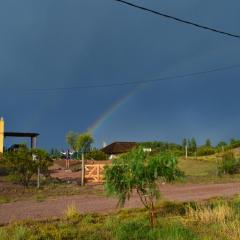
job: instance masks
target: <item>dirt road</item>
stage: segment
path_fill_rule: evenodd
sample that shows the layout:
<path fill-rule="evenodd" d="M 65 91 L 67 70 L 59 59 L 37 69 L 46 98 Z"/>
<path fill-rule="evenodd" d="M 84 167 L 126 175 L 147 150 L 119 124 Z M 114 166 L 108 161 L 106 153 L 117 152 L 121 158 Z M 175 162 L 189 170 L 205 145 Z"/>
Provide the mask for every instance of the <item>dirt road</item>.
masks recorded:
<path fill-rule="evenodd" d="M 116 208 L 117 199 L 110 199 L 100 196 L 77 195 L 75 196 L 63 196 L 54 198 L 50 198 L 42 202 L 30 201 L 21 201 L 3 204 L 0 205 L 0 224 L 5 224 L 15 220 L 21 220 L 30 218 L 33 219 L 45 219 L 51 217 L 61 217 L 69 204 L 73 204 L 77 207 L 80 213 L 91 213 L 96 212 L 100 213 L 114 211 Z M 240 183 L 226 183 L 222 184 L 196 184 L 174 185 L 165 185 L 161 186 L 162 197 L 169 200 L 181 201 L 202 200 L 218 196 L 232 196 L 240 192 Z M 137 196 L 133 196 L 130 201 L 126 204 L 125 208 L 130 208 L 143 207 Z"/>

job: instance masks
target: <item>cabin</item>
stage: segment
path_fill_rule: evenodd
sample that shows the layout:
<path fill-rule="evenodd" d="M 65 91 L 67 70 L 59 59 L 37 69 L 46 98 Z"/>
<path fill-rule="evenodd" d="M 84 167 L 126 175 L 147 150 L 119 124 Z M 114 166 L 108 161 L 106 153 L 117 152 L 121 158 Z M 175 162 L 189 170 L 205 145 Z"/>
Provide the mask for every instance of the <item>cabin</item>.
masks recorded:
<path fill-rule="evenodd" d="M 117 157 L 119 155 L 123 153 L 127 153 L 128 152 L 137 146 L 137 143 L 135 142 L 114 142 L 101 149 L 101 151 L 108 155 L 109 157 L 109 159 L 113 159 Z"/>

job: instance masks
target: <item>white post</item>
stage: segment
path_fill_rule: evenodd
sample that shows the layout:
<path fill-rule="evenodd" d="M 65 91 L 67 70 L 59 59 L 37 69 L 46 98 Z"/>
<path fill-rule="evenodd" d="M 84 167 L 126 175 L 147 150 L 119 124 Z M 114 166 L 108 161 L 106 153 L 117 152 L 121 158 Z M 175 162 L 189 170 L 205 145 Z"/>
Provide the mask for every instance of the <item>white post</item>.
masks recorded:
<path fill-rule="evenodd" d="M 84 186 L 85 174 L 85 168 L 84 157 L 84 153 L 82 153 L 82 167 L 81 174 L 82 172 L 81 181 L 81 185 Z"/>
<path fill-rule="evenodd" d="M 40 167 L 38 167 L 38 171 L 37 182 L 37 187 L 39 190 L 40 186 Z"/>
<path fill-rule="evenodd" d="M 185 150 L 185 157 L 187 160 L 188 156 L 188 147 L 186 143 Z"/>

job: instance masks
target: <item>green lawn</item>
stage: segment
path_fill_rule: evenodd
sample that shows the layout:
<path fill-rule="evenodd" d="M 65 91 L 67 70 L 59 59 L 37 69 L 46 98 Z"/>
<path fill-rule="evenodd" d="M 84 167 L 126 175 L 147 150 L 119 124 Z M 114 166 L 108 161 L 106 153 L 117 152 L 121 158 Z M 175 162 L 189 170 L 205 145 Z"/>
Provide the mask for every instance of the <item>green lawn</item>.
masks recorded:
<path fill-rule="evenodd" d="M 204 183 L 212 183 L 229 182 L 233 182 L 240 181 L 240 174 L 228 175 L 221 176 L 221 177 L 217 175 L 217 158 L 214 156 L 211 156 L 207 157 L 202 157 L 197 159 L 193 157 L 189 157 L 188 159 L 183 158 L 179 158 L 179 165 L 178 165 L 181 170 L 185 172 L 186 178 L 183 182 Z"/>

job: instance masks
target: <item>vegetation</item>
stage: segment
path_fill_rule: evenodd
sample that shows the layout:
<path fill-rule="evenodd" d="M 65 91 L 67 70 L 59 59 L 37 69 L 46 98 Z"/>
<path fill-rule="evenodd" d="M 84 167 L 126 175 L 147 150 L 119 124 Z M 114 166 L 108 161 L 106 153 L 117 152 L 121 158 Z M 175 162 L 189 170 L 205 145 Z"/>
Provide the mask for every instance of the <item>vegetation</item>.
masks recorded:
<path fill-rule="evenodd" d="M 33 175 L 37 173 L 37 169 L 39 168 L 41 173 L 47 176 L 49 167 L 52 163 L 52 159 L 50 158 L 48 153 L 43 150 L 39 149 L 35 149 L 31 150 L 24 146 L 23 146 L 12 152 L 8 152 L 4 153 L 2 163 L 3 161 L 3 164 L 9 171 L 16 181 L 22 184 L 27 187 L 28 187 L 30 181 Z M 34 154 L 36 157 L 36 159 L 33 158 Z"/>
<path fill-rule="evenodd" d="M 237 197 L 231 200 L 227 199 L 215 199 L 202 203 L 196 203 L 192 202 L 186 203 L 162 202 L 158 204 L 157 211 L 157 219 L 156 224 L 152 229 L 148 222 L 148 217 L 144 211 L 140 209 L 127 210 L 123 210 L 119 212 L 106 215 L 100 215 L 94 214 L 82 215 L 78 213 L 74 206 L 68 207 L 65 216 L 59 220 L 50 220 L 38 222 L 30 221 L 15 223 L 0 228 L 0 240 L 19 239 L 41 240 L 45 239 L 54 240 L 66 239 L 71 240 L 75 239 L 88 240 L 123 240 L 127 239 L 134 240 L 154 240 L 158 239 L 171 240 L 200 240 L 207 239 L 230 240 L 240 240 L 240 199 Z"/>
<path fill-rule="evenodd" d="M 107 154 L 106 154 L 100 150 L 94 149 L 90 151 L 91 152 L 86 153 L 85 157 L 86 159 L 101 160 L 107 160 L 108 158 Z"/>
<path fill-rule="evenodd" d="M 139 147 L 122 156 L 118 159 L 114 161 L 112 165 L 106 167 L 105 172 L 105 185 L 108 195 L 116 195 L 118 198 L 120 206 L 123 206 L 126 200 L 130 198 L 134 190 L 136 190 L 139 196 L 141 201 L 145 207 L 149 211 L 150 221 L 152 226 L 156 224 L 156 219 L 155 202 L 160 196 L 159 187 L 159 183 L 161 180 L 170 182 L 181 176 L 182 174 L 177 167 L 177 159 L 168 152 L 166 152 L 152 156 L 145 152 L 142 147 Z"/>
<path fill-rule="evenodd" d="M 75 152 L 77 156 L 76 156 L 78 159 L 78 154 L 79 152 L 83 154 L 90 151 L 91 147 L 92 142 L 93 144 L 93 139 L 90 133 L 84 133 L 80 134 L 75 132 L 69 131 L 66 136 L 66 140 L 70 148 Z"/>
<path fill-rule="evenodd" d="M 234 152 L 229 151 L 224 153 L 221 158 L 218 162 L 218 171 L 220 175 L 225 174 L 234 174 L 239 173 L 240 169 L 240 160 L 235 157 L 233 153 Z"/>

